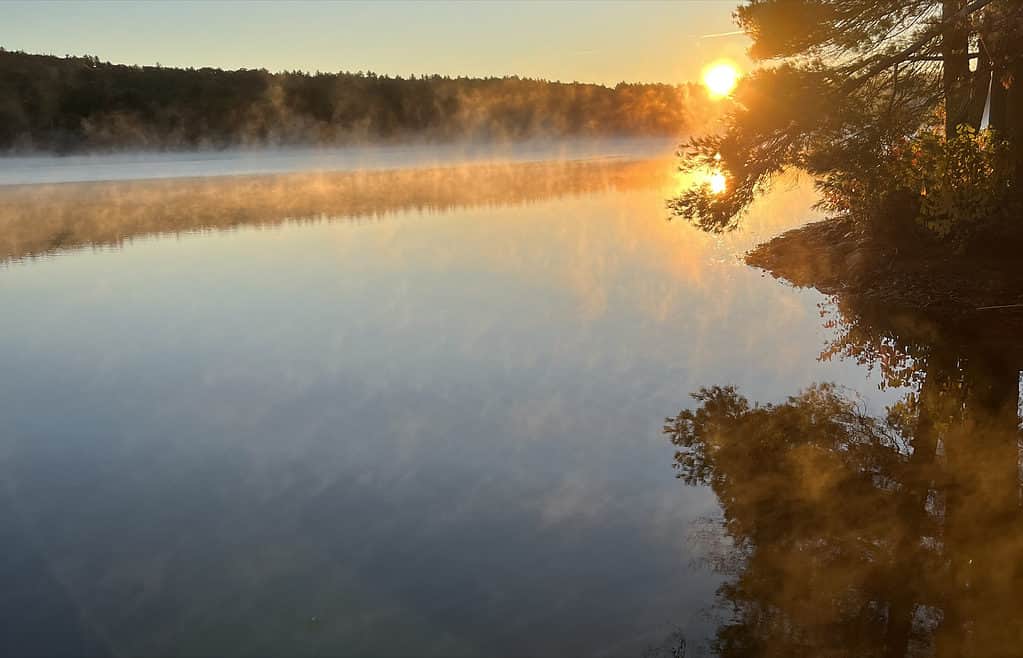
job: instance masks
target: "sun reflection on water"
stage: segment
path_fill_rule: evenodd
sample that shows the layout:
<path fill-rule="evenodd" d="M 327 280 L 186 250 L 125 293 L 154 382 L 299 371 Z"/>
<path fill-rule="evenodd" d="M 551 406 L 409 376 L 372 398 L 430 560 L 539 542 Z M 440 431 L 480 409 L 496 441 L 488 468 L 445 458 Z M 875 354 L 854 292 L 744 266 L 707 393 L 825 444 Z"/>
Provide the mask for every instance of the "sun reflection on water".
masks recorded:
<path fill-rule="evenodd" d="M 720 194 L 726 191 L 727 187 L 725 175 L 719 172 L 713 172 L 709 178 L 709 184 L 711 192 L 715 194 Z"/>

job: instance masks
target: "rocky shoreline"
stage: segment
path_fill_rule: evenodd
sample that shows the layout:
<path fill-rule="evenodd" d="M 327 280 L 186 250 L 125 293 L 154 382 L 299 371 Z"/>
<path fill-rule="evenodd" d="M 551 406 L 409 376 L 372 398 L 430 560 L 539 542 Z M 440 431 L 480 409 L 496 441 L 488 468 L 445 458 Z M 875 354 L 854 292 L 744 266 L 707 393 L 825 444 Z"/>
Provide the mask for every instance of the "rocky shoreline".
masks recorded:
<path fill-rule="evenodd" d="M 813 287 L 825 294 L 859 298 L 862 302 L 909 310 L 932 312 L 964 319 L 969 316 L 998 314 L 1023 320 L 1023 251 L 1006 250 L 1002 244 L 983 253 L 964 254 L 930 244 L 923 247 L 912 241 L 872 237 L 871 233 L 858 230 L 851 218 L 839 217 L 809 224 L 787 232 L 757 247 L 747 254 L 746 263 L 799 287 Z"/>

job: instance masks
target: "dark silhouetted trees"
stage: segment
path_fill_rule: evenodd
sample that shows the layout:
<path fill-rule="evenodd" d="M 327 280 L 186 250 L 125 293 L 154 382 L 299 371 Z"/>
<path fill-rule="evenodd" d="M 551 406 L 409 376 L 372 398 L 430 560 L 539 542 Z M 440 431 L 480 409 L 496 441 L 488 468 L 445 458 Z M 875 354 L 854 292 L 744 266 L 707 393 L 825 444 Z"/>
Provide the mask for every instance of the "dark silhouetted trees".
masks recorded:
<path fill-rule="evenodd" d="M 147 148 L 151 149 L 301 144 L 336 144 L 388 140 L 519 139 L 550 136 L 680 135 L 699 125 L 710 108 L 703 90 L 689 85 L 620 84 L 613 88 L 592 84 L 552 82 L 514 77 L 478 79 L 429 76 L 405 78 L 363 73 L 271 73 L 265 70 L 180 69 L 157 66 L 126 66 L 100 62 L 97 57 L 55 57 L 0 50 L 0 151 Z"/>
<path fill-rule="evenodd" d="M 822 189 L 826 208 L 853 214 L 868 226 L 917 218 L 937 234 L 961 240 L 1015 217 L 1023 182 L 1023 2 L 1007 0 L 747 0 L 736 11 L 737 22 L 752 36 L 751 56 L 772 63 L 742 79 L 734 95 L 734 108 L 721 133 L 692 140 L 686 147 L 685 167 L 717 170 L 726 178 L 727 192 L 714 194 L 709 185 L 696 185 L 671 203 L 678 214 L 711 231 L 731 228 L 755 196 L 784 168 L 795 167 L 812 173 Z M 982 123 L 989 89 L 991 98 L 988 121 Z"/>

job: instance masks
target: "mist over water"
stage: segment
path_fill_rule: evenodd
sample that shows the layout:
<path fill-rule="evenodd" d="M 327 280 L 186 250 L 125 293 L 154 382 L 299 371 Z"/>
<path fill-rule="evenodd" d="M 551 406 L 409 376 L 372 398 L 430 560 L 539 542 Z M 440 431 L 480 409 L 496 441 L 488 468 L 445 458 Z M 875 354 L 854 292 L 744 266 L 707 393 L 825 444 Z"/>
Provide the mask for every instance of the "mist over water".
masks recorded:
<path fill-rule="evenodd" d="M 0 185 L 248 175 L 317 171 L 344 171 L 412 168 L 492 162 L 526 162 L 556 159 L 571 160 L 611 157 L 635 158 L 662 155 L 669 152 L 676 143 L 672 138 L 652 137 L 641 139 L 614 138 L 540 139 L 507 142 L 490 140 L 466 141 L 443 145 L 432 145 L 412 142 L 400 144 L 335 147 L 255 147 L 243 149 L 191 150 L 166 152 L 144 151 L 56 156 L 52 155 L 10 156 L 0 158 Z"/>
<path fill-rule="evenodd" d="M 667 658 L 1019 658 L 1023 649 L 1023 179 L 1023 1 L 913 2 L 751 0 L 743 3 L 377 3 L 31 5 L 0 7 L 7 32 L 0 56 L 0 656 L 567 656 Z M 32 48 L 110 51 L 60 57 L 9 49 Z"/>
<path fill-rule="evenodd" d="M 693 656 L 705 650 L 717 624 L 711 612 L 722 576 L 710 567 L 706 533 L 721 515 L 710 489 L 681 487 L 660 425 L 692 389 L 712 381 L 735 383 L 760 400 L 825 379 L 846 385 L 877 410 L 898 392 L 878 390 L 878 375 L 850 361 L 818 362 L 830 331 L 819 324 L 820 294 L 781 286 L 741 263 L 740 254 L 767 236 L 808 220 L 812 192 L 793 179 L 758 206 L 744 232 L 715 237 L 666 219 L 665 200 L 682 184 L 668 151 L 637 141 L 588 158 L 570 143 L 502 160 L 425 153 L 385 157 L 399 167 L 195 178 L 6 186 L 0 189 L 0 308 L 1 415 L 7 424 L 0 445 L 3 478 L 0 501 L 9 549 L 22 557 L 1 578 L 39 596 L 7 617 L 26 631 L 4 637 L 11 649 L 104 654 L 636 655 L 682 632 Z"/>

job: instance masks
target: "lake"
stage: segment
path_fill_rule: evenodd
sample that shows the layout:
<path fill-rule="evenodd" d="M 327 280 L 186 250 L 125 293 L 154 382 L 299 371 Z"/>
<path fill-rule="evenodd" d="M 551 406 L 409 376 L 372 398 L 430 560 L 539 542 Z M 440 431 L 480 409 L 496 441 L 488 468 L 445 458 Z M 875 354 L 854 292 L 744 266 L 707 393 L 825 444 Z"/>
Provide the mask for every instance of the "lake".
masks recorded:
<path fill-rule="evenodd" d="M 851 558 L 852 538 L 886 548 L 893 543 L 800 498 L 799 514 L 831 519 L 811 536 L 747 534 L 731 525 L 746 518 L 722 495 L 728 463 L 718 458 L 712 476 L 680 481 L 678 448 L 664 433 L 665 418 L 699 405 L 688 395 L 703 386 L 733 385 L 751 401 L 780 404 L 817 382 L 833 382 L 870 418 L 925 387 L 919 378 L 899 380 L 864 344 L 898 351 L 901 342 L 882 330 L 871 343 L 872 316 L 809 289 L 796 289 L 742 263 L 745 250 L 818 216 L 808 181 L 787 177 L 753 208 L 739 232 L 712 236 L 668 217 L 664 202 L 684 187 L 668 143 L 618 141 L 493 155 L 480 151 L 331 154 L 219 157 L 200 167 L 189 157 L 58 160 L 5 164 L 0 189 L 0 534 L 4 547 L 1 653 L 28 655 L 668 655 L 684 642 L 687 656 L 723 654 L 722 630 L 785 647 L 779 632 L 749 622 L 751 601 L 789 621 L 787 639 L 813 647 L 814 632 L 791 632 L 792 623 L 809 622 L 790 609 L 803 590 L 822 596 L 809 618 L 892 645 L 865 617 L 891 629 L 896 595 L 909 597 L 904 647 L 929 651 L 952 618 L 938 595 L 904 590 L 882 595 L 864 585 L 920 556 L 895 550 L 892 560 Z M 990 610 L 1007 599 L 984 599 L 983 559 L 1010 558 L 1016 544 L 998 545 L 998 553 L 969 552 L 933 560 L 946 565 L 975 556 L 972 577 L 956 571 L 976 610 Z M 818 569 L 811 547 L 846 538 L 838 572 Z M 835 592 L 866 591 L 855 614 L 829 610 Z M 1019 515 L 1003 511 L 982 524 L 1019 537 Z M 821 353 L 856 333 L 859 346 L 823 359 Z M 912 546 L 949 545 L 950 539 L 929 529 Z M 801 550 L 757 562 L 768 542 Z M 742 578 L 755 572 L 779 579 L 759 592 Z M 887 447 L 886 460 L 910 463 L 906 447 Z M 861 499 L 882 508 L 904 489 L 893 485 L 889 497 Z M 918 350 L 900 364 L 920 370 L 927 361 Z M 855 510 L 858 489 L 845 483 L 846 505 Z M 950 359 L 942 372 L 961 373 L 963 359 Z"/>

